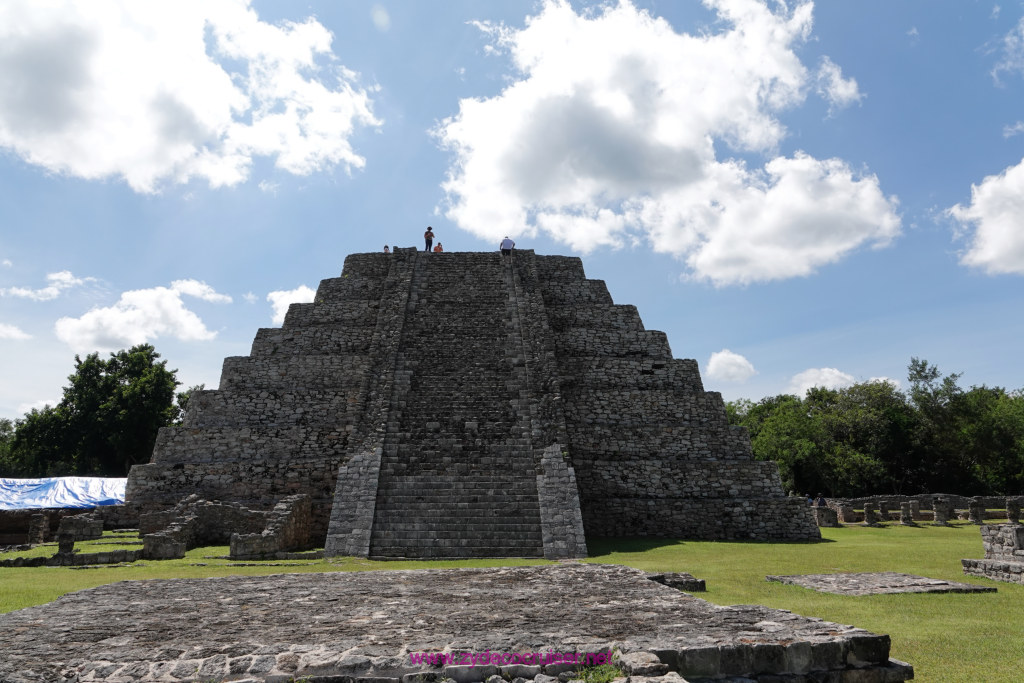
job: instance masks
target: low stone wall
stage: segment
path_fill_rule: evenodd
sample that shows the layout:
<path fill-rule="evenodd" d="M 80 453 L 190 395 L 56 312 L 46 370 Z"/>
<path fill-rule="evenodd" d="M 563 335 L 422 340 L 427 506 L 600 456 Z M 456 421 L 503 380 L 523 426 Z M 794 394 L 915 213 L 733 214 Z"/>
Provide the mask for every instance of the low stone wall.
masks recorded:
<path fill-rule="evenodd" d="M 9 510 L 0 510 L 0 545 L 18 545 L 45 542 L 55 537 L 61 520 L 66 517 L 87 514 L 93 511 L 89 509 L 71 509 L 41 508 L 39 509 Z M 40 515 L 44 517 L 45 522 L 41 524 L 38 520 L 32 521 Z M 42 532 L 42 540 L 33 540 L 38 538 Z"/>
<path fill-rule="evenodd" d="M 93 553 L 78 553 L 73 550 L 73 541 L 69 546 L 64 546 L 71 549 L 61 550 L 49 557 L 34 557 L 28 558 L 22 557 L 0 560 L 0 567 L 9 568 L 51 566 L 85 566 L 130 563 L 142 558 L 143 550 L 117 550 Z"/>
<path fill-rule="evenodd" d="M 104 530 L 135 529 L 139 526 L 140 511 L 138 505 L 122 504 L 120 505 L 110 505 L 98 507 L 92 510 L 88 515 L 102 521 Z"/>
<path fill-rule="evenodd" d="M 134 466 L 126 495 L 131 502 L 137 503 L 141 512 L 150 513 L 169 509 L 177 505 L 182 498 L 182 492 L 193 492 L 206 500 L 233 501 L 255 510 L 267 510 L 285 497 L 307 492 L 312 498 L 312 530 L 315 544 L 323 544 L 326 538 L 338 467 L 336 463 L 324 460 L 288 460 L 278 461 L 265 459 L 253 461 L 236 461 L 201 463 L 149 464 Z M 258 527 L 245 532 L 257 533 L 264 527 L 261 522 Z M 230 531 L 223 542 L 228 543 Z"/>
<path fill-rule="evenodd" d="M 985 555 L 985 559 L 961 559 L 964 573 L 1012 583 L 1024 583 L 1024 525 L 1017 524 L 981 525 L 980 527 Z"/>
<path fill-rule="evenodd" d="M 81 516 L 66 517 L 61 520 L 57 532 L 58 537 L 67 535 L 75 541 L 94 540 L 102 536 L 103 528 L 103 524 L 102 520 L 93 518 L 89 515 L 79 515 Z"/>
<path fill-rule="evenodd" d="M 311 516 L 311 501 L 308 495 L 302 494 L 289 497 L 279 502 L 267 516 L 266 526 L 260 534 L 248 534 L 232 533 L 230 540 L 230 558 L 235 559 L 261 559 L 275 557 L 281 552 L 310 549 L 311 545 L 310 538 Z"/>
<path fill-rule="evenodd" d="M 139 529 L 142 536 L 159 533 L 174 524 L 183 524 L 191 518 L 189 525 L 190 542 L 194 542 L 189 548 L 205 545 L 227 545 L 233 533 L 260 533 L 265 527 L 270 513 L 265 510 L 252 509 L 239 503 L 206 500 L 194 495 L 183 500 L 171 510 L 143 513 L 140 517 Z"/>
<path fill-rule="evenodd" d="M 232 559 L 258 559 L 276 557 L 278 553 L 311 548 L 314 544 L 312 533 L 312 507 L 310 495 L 300 494 L 282 499 L 270 510 L 254 510 L 237 503 L 204 500 L 193 494 L 169 510 L 143 513 L 140 518 L 140 533 L 143 539 L 142 556 L 148 559 L 176 559 L 184 557 L 186 551 L 196 547 L 230 544 Z"/>

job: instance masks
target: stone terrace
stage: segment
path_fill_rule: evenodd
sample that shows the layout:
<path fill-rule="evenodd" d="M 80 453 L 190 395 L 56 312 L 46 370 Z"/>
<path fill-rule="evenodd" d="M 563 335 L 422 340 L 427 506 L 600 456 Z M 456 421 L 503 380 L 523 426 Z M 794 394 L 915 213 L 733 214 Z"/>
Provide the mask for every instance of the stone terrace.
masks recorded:
<path fill-rule="evenodd" d="M 628 674 L 651 677 L 673 671 L 692 682 L 708 680 L 883 683 L 912 679 L 912 667 L 889 659 L 889 637 L 760 606 L 719 607 L 648 579 L 642 571 L 616 566 L 567 563 L 551 566 L 455 570 L 383 571 L 123 582 L 66 595 L 53 603 L 0 615 L 0 680 L 15 683 L 62 681 L 157 682 L 208 680 L 284 681 L 309 676 L 314 680 L 356 683 L 412 683 L 426 667 L 411 665 L 410 652 L 617 652 Z M 469 683 L 500 672 L 494 666 L 436 668 L 423 681 L 445 676 Z M 501 673 L 532 678 L 540 668 L 523 667 Z"/>
<path fill-rule="evenodd" d="M 181 426 L 160 430 L 151 463 L 132 468 L 126 492 L 127 502 L 145 512 L 172 507 L 189 494 L 266 511 L 286 496 L 305 494 L 311 498 L 311 537 L 327 554 L 380 557 L 578 557 L 586 555 L 585 536 L 658 536 L 729 540 L 815 541 L 821 537 L 810 511 L 798 499 L 784 497 L 776 465 L 753 460 L 746 431 L 729 425 L 720 394 L 704 391 L 695 360 L 674 360 L 664 333 L 645 329 L 635 307 L 614 304 L 603 281 L 586 279 L 580 259 L 518 251 L 510 258 L 494 253 L 426 253 L 398 248 L 394 254 L 350 254 L 340 277 L 322 280 L 313 303 L 292 305 L 281 329 L 259 329 L 249 357 L 227 358 L 218 390 L 196 392 Z"/>

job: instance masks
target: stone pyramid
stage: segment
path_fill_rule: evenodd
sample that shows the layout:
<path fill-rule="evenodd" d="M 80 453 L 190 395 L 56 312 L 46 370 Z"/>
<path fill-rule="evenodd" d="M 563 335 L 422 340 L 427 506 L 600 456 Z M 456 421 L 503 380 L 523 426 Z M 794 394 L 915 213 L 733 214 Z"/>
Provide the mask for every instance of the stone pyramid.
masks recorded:
<path fill-rule="evenodd" d="M 191 493 L 267 509 L 284 496 L 307 492 L 313 499 L 313 537 L 323 541 L 327 554 L 378 557 L 584 557 L 587 536 L 656 536 L 697 539 L 809 540 L 821 537 L 804 500 L 784 497 L 775 463 L 753 460 L 746 431 L 728 425 L 721 395 L 703 390 L 695 361 L 673 359 L 664 333 L 645 330 L 634 306 L 614 305 L 602 280 L 586 280 L 580 259 L 517 251 L 510 257 L 494 253 L 429 253 L 399 248 L 392 254 L 350 254 L 340 277 L 321 281 L 314 303 L 291 305 L 283 327 L 258 330 L 250 356 L 226 358 L 218 390 L 194 394 L 182 426 L 161 429 L 151 463 L 131 469 L 126 498 L 143 510 L 167 508 Z"/>

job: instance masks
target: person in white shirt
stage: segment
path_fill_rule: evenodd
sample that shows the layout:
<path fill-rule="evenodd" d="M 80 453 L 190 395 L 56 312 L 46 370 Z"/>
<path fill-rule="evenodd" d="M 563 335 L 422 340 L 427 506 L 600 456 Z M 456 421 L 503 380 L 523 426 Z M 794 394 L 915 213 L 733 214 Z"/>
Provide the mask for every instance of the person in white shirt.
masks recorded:
<path fill-rule="evenodd" d="M 516 243 L 507 236 L 501 241 L 500 246 L 500 250 L 503 255 L 509 254 L 510 255 Z"/>

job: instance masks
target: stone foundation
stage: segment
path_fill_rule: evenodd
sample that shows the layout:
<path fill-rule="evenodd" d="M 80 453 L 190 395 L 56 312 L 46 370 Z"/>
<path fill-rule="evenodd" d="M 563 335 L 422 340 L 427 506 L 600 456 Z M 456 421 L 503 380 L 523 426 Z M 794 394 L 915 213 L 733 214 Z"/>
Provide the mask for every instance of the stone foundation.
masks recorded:
<path fill-rule="evenodd" d="M 51 603 L 0 615 L 0 680 L 16 683 L 75 678 L 81 682 L 216 680 L 282 681 L 299 680 L 363 683 L 411 683 L 449 678 L 466 683 L 482 681 L 492 675 L 522 676 L 549 683 L 576 667 L 567 663 L 510 664 L 413 663 L 409 653 L 608 653 L 633 680 L 665 676 L 665 683 L 720 681 L 808 683 L 834 682 L 883 683 L 911 680 L 913 667 L 889 658 L 889 637 L 776 609 L 754 606 L 719 607 L 650 580 L 639 570 L 613 566 L 563 563 L 551 566 L 453 570 L 359 572 L 123 582 L 66 595 Z"/>
<path fill-rule="evenodd" d="M 1024 525 L 1014 524 L 1005 524 L 1001 525 L 984 525 L 980 526 L 985 554 L 985 559 L 961 559 L 964 574 L 986 577 L 995 580 L 1013 583 L 1024 583 Z"/>
<path fill-rule="evenodd" d="M 140 521 L 140 533 L 143 539 L 143 556 L 147 559 L 176 559 L 184 557 L 186 551 L 196 547 L 212 545 L 230 545 L 232 559 L 257 559 L 276 556 L 279 552 L 308 549 L 312 547 L 311 501 L 308 495 L 301 494 L 283 499 L 270 510 L 252 510 L 240 504 L 204 500 L 195 495 L 189 496 L 172 509 L 158 512 L 142 513 Z"/>
<path fill-rule="evenodd" d="M 266 526 L 260 534 L 232 534 L 230 541 L 230 559 L 243 560 L 268 559 L 290 551 L 305 550 L 311 548 L 311 502 L 308 495 L 300 495 L 287 498 L 278 503 L 269 513 Z"/>

